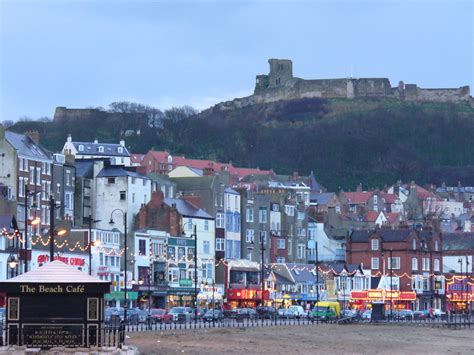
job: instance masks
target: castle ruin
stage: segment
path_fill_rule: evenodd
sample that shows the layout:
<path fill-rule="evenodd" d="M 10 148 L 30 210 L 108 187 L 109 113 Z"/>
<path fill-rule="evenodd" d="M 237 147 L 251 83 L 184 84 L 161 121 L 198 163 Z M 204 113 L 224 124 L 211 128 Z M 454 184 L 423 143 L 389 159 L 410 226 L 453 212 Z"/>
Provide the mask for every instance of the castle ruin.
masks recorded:
<path fill-rule="evenodd" d="M 401 80 L 397 87 L 392 87 L 388 78 L 352 78 L 308 80 L 299 78 L 293 76 L 293 62 L 288 59 L 269 59 L 270 71 L 268 75 L 257 75 L 254 95 L 217 104 L 215 108 L 223 110 L 242 107 L 254 104 L 276 102 L 274 101 L 308 98 L 339 98 L 382 97 L 393 98 L 401 100 L 412 101 L 451 102 L 455 103 L 464 102 L 473 104 L 469 86 L 463 86 L 459 88 L 441 88 L 431 89 L 421 88 L 414 84 L 406 84 Z"/>

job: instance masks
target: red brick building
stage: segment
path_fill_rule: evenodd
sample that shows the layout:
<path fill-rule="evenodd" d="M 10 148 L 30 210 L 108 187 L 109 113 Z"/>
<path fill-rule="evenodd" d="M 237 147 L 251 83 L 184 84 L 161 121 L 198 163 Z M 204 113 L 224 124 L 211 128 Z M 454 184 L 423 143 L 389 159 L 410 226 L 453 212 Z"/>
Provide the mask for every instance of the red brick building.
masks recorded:
<path fill-rule="evenodd" d="M 350 264 L 362 264 L 365 270 L 370 268 L 373 280 L 381 279 L 385 283 L 392 281 L 388 288 L 403 292 L 412 291 L 416 292 L 416 300 L 411 302 L 410 308 L 417 310 L 426 310 L 430 308 L 444 308 L 445 283 L 442 274 L 442 251 L 441 234 L 431 231 L 420 231 L 412 229 L 378 229 L 374 230 L 365 230 L 353 231 L 347 239 L 346 250 L 346 262 Z"/>

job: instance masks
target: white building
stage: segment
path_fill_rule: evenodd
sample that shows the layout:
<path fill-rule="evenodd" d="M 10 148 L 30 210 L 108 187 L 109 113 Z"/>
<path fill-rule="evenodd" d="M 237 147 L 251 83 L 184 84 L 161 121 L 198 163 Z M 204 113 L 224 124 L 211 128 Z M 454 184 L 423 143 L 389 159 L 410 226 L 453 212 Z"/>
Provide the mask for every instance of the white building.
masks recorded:
<path fill-rule="evenodd" d="M 76 142 L 72 141 L 72 137 L 69 134 L 61 152 L 66 155 L 73 155 L 77 160 L 99 158 L 110 158 L 112 164 L 127 166 L 132 166 L 129 150 L 125 147 L 125 141 L 121 140 L 119 144 L 105 143 L 99 143 L 97 139 L 93 142 Z"/>
<path fill-rule="evenodd" d="M 95 196 L 93 205 L 94 219 L 102 221 L 95 224 L 96 228 L 105 229 L 111 228 L 109 223 L 113 211 L 119 209 L 127 213 L 128 232 L 132 231 L 134 218 L 138 212 L 142 204 L 146 204 L 151 199 L 151 180 L 146 176 L 127 169 L 121 166 L 105 166 L 94 179 L 94 186 Z M 112 217 L 114 222 L 114 227 L 123 233 L 124 231 L 123 214 L 120 212 L 115 212 Z"/>
<path fill-rule="evenodd" d="M 315 253 L 317 249 L 318 262 L 345 261 L 345 239 L 343 238 L 338 239 L 330 238 L 326 233 L 324 229 L 324 223 L 320 223 L 310 217 L 308 219 L 308 248 L 309 246 L 308 255 L 308 259 L 312 261 L 316 260 Z"/>
<path fill-rule="evenodd" d="M 227 259 L 241 259 L 241 202 L 240 194 L 236 191 L 230 188 L 225 188 L 224 191 L 225 229 L 225 254 Z"/>

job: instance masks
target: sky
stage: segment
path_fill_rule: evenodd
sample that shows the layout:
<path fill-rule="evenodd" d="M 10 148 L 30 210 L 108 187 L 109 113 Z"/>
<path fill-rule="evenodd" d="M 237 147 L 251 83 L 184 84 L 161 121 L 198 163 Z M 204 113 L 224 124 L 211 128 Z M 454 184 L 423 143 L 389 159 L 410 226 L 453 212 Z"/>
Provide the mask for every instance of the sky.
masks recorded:
<path fill-rule="evenodd" d="M 0 0 L 0 120 L 16 120 L 22 117 L 52 117 L 56 106 L 79 108 L 98 106 L 106 107 L 113 101 L 133 101 L 165 109 L 173 106 L 190 105 L 201 110 L 219 102 L 252 94 L 256 75 L 268 73 L 268 58 L 292 59 L 294 76 L 307 79 L 352 77 L 388 77 L 394 87 L 401 80 L 424 87 L 456 87 L 474 84 L 473 64 L 474 56 L 474 1 L 399 0 L 349 1 L 237 1 L 67 0 Z"/>

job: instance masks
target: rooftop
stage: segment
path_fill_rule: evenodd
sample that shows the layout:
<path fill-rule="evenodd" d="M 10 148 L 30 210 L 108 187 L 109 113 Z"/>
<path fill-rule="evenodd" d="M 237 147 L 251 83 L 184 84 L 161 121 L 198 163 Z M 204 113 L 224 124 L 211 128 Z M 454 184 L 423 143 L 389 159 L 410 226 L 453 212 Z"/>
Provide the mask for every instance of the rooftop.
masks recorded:
<path fill-rule="evenodd" d="M 90 142 L 72 142 L 72 143 L 78 152 L 78 154 L 85 155 L 96 155 L 129 157 L 130 155 L 126 147 L 119 144 L 110 143 Z M 101 146 L 103 151 L 98 150 Z M 81 151 L 80 146 L 83 146 Z"/>
<path fill-rule="evenodd" d="M 203 210 L 186 201 L 182 199 L 170 198 L 166 198 L 164 201 L 167 206 L 172 207 L 174 204 L 180 214 L 185 217 L 195 218 L 210 219 L 215 219 Z"/>
<path fill-rule="evenodd" d="M 18 155 L 21 155 L 33 158 L 34 159 L 39 159 L 50 160 L 52 159 L 48 152 L 43 148 L 35 143 L 29 136 L 22 134 L 15 133 L 10 131 L 5 131 L 5 138 L 13 147 L 18 153 Z"/>

